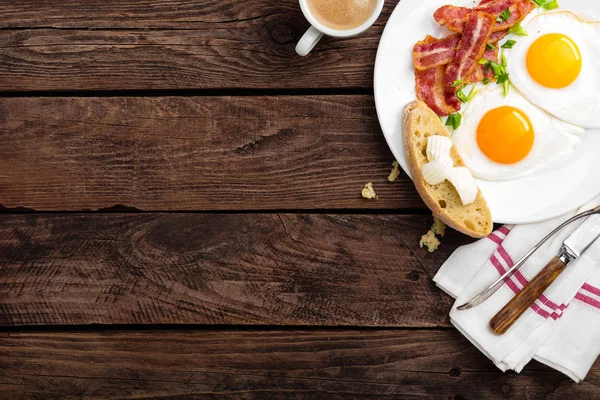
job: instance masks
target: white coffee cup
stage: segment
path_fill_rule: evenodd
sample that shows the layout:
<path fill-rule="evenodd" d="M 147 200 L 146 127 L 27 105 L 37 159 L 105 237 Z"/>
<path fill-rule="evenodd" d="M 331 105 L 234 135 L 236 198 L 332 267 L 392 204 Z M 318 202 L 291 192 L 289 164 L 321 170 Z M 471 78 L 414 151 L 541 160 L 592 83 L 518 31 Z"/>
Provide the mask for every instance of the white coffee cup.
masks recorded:
<path fill-rule="evenodd" d="M 307 4 L 308 0 L 299 0 L 301 9 L 305 17 L 312 26 L 307 30 L 298 43 L 296 47 L 296 52 L 302 56 L 306 56 L 316 45 L 321 38 L 325 35 L 342 38 L 355 36 L 362 33 L 372 26 L 379 16 L 382 10 L 385 0 L 379 0 L 372 15 L 360 26 L 350 29 L 345 30 L 333 29 L 319 22 L 312 14 Z"/>

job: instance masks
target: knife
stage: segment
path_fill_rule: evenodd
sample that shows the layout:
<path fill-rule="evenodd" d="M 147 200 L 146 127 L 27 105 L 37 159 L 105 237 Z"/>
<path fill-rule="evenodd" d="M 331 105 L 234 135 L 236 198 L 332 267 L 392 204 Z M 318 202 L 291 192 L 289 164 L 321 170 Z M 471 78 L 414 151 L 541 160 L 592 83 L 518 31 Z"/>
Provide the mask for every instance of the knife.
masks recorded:
<path fill-rule="evenodd" d="M 522 315 L 571 263 L 583 255 L 596 241 L 600 236 L 600 215 L 592 215 L 585 220 L 563 243 L 560 254 L 551 260 L 518 294 L 495 315 L 490 322 L 491 329 L 497 334 L 504 334 Z"/>
<path fill-rule="evenodd" d="M 549 234 L 519 260 L 504 274 L 488 287 L 480 293 L 465 303 L 457 307 L 458 310 L 468 310 L 482 303 L 494 294 L 506 281 L 508 279 L 513 276 L 516 271 L 546 242 L 562 229 L 574 221 L 600 213 L 600 207 L 584 212 L 573 217 L 566 221 Z"/>

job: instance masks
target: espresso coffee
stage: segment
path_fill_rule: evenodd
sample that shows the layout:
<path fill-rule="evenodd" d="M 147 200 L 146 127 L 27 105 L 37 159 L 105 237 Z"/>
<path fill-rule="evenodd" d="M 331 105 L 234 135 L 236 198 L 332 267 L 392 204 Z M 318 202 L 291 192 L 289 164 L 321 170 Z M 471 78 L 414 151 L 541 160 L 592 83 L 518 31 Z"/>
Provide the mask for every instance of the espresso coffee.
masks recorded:
<path fill-rule="evenodd" d="M 378 0 L 306 0 L 311 13 L 320 23 L 330 28 L 338 30 L 349 30 L 358 27 L 367 21 L 373 14 L 377 6 Z"/>

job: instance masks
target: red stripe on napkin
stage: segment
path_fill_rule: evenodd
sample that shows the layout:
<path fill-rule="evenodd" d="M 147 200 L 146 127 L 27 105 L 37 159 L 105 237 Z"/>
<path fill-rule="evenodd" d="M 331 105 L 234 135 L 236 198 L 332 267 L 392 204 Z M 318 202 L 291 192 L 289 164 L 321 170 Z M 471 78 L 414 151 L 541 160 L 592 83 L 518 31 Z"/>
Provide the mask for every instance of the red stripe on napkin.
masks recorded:
<path fill-rule="evenodd" d="M 600 301 L 594 299 L 580 292 L 575 296 L 575 300 L 576 299 L 582 302 L 598 309 L 600 309 Z"/>
<path fill-rule="evenodd" d="M 583 285 L 582 288 L 583 289 L 598 296 L 600 296 L 600 289 L 593 286 L 587 283 Z"/>

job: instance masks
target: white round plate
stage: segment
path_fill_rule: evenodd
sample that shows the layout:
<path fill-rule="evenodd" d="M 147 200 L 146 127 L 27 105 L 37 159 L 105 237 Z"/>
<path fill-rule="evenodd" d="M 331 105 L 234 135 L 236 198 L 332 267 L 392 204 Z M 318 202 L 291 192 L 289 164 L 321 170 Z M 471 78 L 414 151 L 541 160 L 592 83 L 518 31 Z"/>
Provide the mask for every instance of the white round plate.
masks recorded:
<path fill-rule="evenodd" d="M 537 222 L 558 216 L 574 210 L 583 205 L 600 193 L 600 130 L 587 130 L 572 159 L 568 164 L 546 172 L 516 180 L 497 182 L 478 180 L 478 184 L 490 207 L 494 222 L 514 224 Z M 413 45 L 428 34 L 437 37 L 444 37 L 450 33 L 439 26 L 433 18 L 433 12 L 442 5 L 449 4 L 472 7 L 479 1 L 467 0 L 401 0 L 388 21 L 380 42 L 375 65 L 374 86 L 376 106 L 379 120 L 387 142 L 400 165 L 408 174 L 402 139 L 401 115 L 405 105 L 416 98 L 412 53 Z M 560 0 L 561 9 L 568 10 L 588 16 L 600 16 L 600 2 L 587 0 Z"/>

